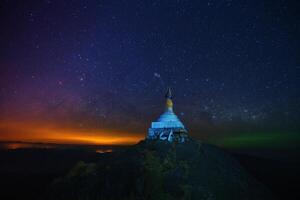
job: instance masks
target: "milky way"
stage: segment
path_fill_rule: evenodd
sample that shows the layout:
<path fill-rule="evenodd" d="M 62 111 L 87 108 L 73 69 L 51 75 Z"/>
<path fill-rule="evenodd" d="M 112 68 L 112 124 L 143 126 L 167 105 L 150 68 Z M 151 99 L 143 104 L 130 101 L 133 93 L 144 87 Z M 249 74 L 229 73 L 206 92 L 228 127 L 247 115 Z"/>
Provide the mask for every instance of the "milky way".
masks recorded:
<path fill-rule="evenodd" d="M 281 130 L 295 132 L 299 130 L 299 114 L 300 110 L 299 85 L 300 26 L 299 3 L 295 1 L 239 1 L 235 0 L 201 1 L 45 1 L 36 2 L 8 1 L 1 1 L 0 63 L 1 67 L 0 119 L 2 124 L 17 122 L 36 124 L 46 124 L 51 127 L 76 129 L 125 131 L 141 136 L 146 133 L 149 123 L 161 114 L 164 108 L 164 93 L 168 85 L 173 89 L 175 112 L 184 121 L 191 133 L 201 138 L 206 134 L 213 134 L 241 130 Z"/>

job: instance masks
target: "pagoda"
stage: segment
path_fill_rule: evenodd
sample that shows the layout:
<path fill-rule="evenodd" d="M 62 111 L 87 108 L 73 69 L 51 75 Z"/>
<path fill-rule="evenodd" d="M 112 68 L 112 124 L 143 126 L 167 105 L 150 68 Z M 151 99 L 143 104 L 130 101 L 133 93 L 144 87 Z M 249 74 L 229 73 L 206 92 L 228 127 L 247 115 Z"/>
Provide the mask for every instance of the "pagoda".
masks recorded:
<path fill-rule="evenodd" d="M 148 130 L 148 134 L 146 139 L 151 140 L 164 140 L 170 142 L 175 142 L 182 143 L 186 142 L 188 138 L 187 131 L 182 123 L 173 111 L 173 106 L 171 89 L 169 87 L 165 96 L 166 100 L 166 107 L 165 111 L 158 119 L 158 120 L 151 123 L 151 127 Z"/>

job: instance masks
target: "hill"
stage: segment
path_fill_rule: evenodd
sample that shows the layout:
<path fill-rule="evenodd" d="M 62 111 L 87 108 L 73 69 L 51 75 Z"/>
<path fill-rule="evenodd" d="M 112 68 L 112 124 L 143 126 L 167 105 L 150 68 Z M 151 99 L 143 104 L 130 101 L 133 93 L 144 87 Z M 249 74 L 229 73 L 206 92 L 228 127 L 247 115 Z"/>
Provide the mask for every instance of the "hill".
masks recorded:
<path fill-rule="evenodd" d="M 181 144 L 170 143 L 161 141 L 143 141 L 133 147 L 123 150 L 103 155 L 103 158 L 98 163 L 89 163 L 79 162 L 70 170 L 66 176 L 55 180 L 42 199 L 72 199 L 76 200 L 97 199 L 153 199 L 157 200 L 162 199 L 190 199 L 205 200 L 222 199 L 227 200 L 241 199 L 245 200 L 249 199 L 271 199 L 272 197 L 268 190 L 245 171 L 236 160 L 219 148 L 192 140 L 188 142 Z"/>

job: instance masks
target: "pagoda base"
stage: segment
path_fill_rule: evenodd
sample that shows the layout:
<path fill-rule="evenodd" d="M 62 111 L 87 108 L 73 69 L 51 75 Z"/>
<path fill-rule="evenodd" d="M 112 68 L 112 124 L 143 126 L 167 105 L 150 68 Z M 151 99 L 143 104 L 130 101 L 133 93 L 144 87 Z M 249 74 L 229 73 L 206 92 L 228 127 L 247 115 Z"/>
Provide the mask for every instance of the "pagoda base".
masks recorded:
<path fill-rule="evenodd" d="M 152 140 L 162 140 L 170 142 L 174 142 L 183 143 L 187 141 L 188 139 L 187 131 L 185 129 L 181 128 L 149 128 L 148 131 L 147 139 Z"/>

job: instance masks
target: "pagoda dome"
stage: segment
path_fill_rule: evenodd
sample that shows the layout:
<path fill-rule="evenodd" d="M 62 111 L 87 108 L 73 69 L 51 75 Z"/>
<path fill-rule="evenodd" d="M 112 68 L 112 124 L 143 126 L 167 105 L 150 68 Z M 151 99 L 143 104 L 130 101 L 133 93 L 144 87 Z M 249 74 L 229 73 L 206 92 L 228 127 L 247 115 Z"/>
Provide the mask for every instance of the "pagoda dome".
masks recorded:
<path fill-rule="evenodd" d="M 161 122 L 161 123 L 165 124 L 166 128 L 168 127 L 168 124 L 179 128 L 179 127 L 184 128 L 184 126 L 177 116 L 176 115 L 171 109 L 166 110 L 162 115 L 161 115 L 157 121 L 157 122 Z"/>

